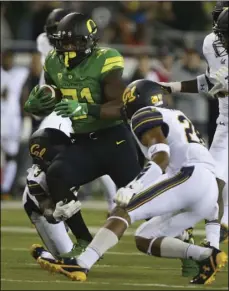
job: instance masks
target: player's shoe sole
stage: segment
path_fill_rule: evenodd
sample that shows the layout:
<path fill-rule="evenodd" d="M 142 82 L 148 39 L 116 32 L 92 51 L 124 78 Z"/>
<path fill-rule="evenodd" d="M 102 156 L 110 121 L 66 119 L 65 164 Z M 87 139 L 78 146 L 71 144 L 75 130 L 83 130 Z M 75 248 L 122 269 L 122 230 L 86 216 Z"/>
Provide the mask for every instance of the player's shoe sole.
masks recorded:
<path fill-rule="evenodd" d="M 86 281 L 87 277 L 88 270 L 79 266 L 75 258 L 71 258 L 73 259 L 65 259 L 62 264 L 60 269 L 60 273 L 64 274 L 66 276 L 70 279 L 74 281 L 79 281 L 83 282 Z"/>
<path fill-rule="evenodd" d="M 83 271 L 73 271 L 69 272 L 68 270 L 61 268 L 61 271 L 59 271 L 73 281 L 77 281 L 84 282 L 87 280 L 87 276 L 85 272 Z"/>
<path fill-rule="evenodd" d="M 40 257 L 37 260 L 38 264 L 40 265 L 42 269 L 49 271 L 51 273 L 60 273 L 61 267 L 61 262 L 52 260 L 50 259 L 48 259 Z"/>
<path fill-rule="evenodd" d="M 201 284 L 208 285 L 215 281 L 215 276 L 218 271 L 225 266 L 226 262 L 228 261 L 228 257 L 227 254 L 221 251 L 214 248 L 213 247 L 213 252 L 211 256 L 203 261 L 199 262 L 200 267 L 200 271 L 198 275 L 193 278 L 190 282 L 192 284 Z"/>

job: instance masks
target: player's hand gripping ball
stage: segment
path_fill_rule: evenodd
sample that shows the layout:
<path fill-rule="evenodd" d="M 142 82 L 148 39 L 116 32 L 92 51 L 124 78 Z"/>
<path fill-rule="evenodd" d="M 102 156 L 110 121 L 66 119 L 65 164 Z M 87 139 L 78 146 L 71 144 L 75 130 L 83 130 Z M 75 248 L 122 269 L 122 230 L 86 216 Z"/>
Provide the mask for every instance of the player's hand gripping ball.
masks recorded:
<path fill-rule="evenodd" d="M 48 85 L 44 84 L 46 85 L 39 86 L 39 85 L 35 86 L 31 92 L 27 101 L 25 104 L 25 111 L 27 111 L 31 113 L 39 116 L 46 115 L 52 112 L 55 106 L 58 102 L 60 102 L 62 96 L 61 91 L 54 86 Z"/>

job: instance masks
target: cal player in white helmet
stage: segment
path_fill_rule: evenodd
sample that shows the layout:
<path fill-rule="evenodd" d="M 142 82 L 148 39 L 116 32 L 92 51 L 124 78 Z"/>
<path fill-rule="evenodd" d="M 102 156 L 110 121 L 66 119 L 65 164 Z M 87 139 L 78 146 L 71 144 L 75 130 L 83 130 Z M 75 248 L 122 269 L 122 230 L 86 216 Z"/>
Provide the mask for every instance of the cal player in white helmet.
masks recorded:
<path fill-rule="evenodd" d="M 163 104 L 165 90 L 157 83 L 147 80 L 139 80 L 130 84 L 123 94 L 124 112 L 130 121 L 132 132 L 144 155 L 150 162 L 136 178 L 125 187 L 118 190 L 115 199 L 118 206 L 113 212 L 104 225 L 97 233 L 85 251 L 77 258 L 72 258 L 68 266 L 61 266 L 59 271 L 73 280 L 85 281 L 88 272 L 95 263 L 107 250 L 116 245 L 129 225 L 139 220 L 163 216 L 162 220 L 143 235 L 143 230 L 136 240 L 138 248 L 147 254 L 166 258 L 191 258 L 199 264 L 199 272 L 190 282 L 194 284 L 205 284 L 213 282 L 216 272 L 227 262 L 227 255 L 216 248 L 204 247 L 186 243 L 176 238 L 187 228 L 194 225 L 203 219 L 211 219 L 216 212 L 218 193 L 218 189 L 215 174 L 215 167 L 214 160 L 205 146 L 201 137 L 189 119 L 180 111 L 156 107 Z"/>
<path fill-rule="evenodd" d="M 215 159 L 216 163 L 216 173 L 218 180 L 218 184 L 220 193 L 219 197 L 220 208 L 223 213 L 221 220 L 221 226 L 220 241 L 227 241 L 228 237 L 228 33 L 228 1 L 218 1 L 213 12 L 213 32 L 206 36 L 203 43 L 203 52 L 208 66 L 205 74 L 198 76 L 195 80 L 167 83 L 159 83 L 166 87 L 171 92 L 209 93 L 213 98 L 218 98 L 219 106 L 219 115 L 217 121 L 217 126 L 213 141 L 210 148 L 211 153 Z"/>
<path fill-rule="evenodd" d="M 49 51 L 53 49 L 53 44 L 52 35 L 56 32 L 59 21 L 66 15 L 71 12 L 65 9 L 59 8 L 52 11 L 47 18 L 46 23 L 44 28 L 45 32 L 39 35 L 37 39 L 37 49 L 41 55 L 41 61 L 43 67 L 45 59 Z M 113 208 L 114 208 L 115 204 L 113 201 L 113 198 L 116 192 L 116 186 L 109 176 L 105 175 L 98 179 L 81 187 L 81 192 L 87 194 L 92 192 L 93 184 L 94 186 L 97 180 L 100 185 L 103 192 L 108 203 L 108 212 L 110 213 Z M 42 71 L 40 78 L 39 85 L 45 85 L 44 75 L 44 71 Z M 60 119 L 63 117 L 59 117 L 59 121 Z M 56 113 L 51 113 L 54 115 Z M 68 118 L 63 118 L 66 119 Z"/>

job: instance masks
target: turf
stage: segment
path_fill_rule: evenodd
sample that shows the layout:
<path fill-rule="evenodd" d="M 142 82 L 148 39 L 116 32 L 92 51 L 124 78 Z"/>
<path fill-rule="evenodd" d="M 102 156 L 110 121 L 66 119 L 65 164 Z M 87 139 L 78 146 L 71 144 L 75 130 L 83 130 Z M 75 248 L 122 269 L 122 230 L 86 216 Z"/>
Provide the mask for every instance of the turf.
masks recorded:
<path fill-rule="evenodd" d="M 217 274 L 216 280 L 211 286 L 194 286 L 189 284 L 189 278 L 181 278 L 180 261 L 176 260 L 163 259 L 147 256 L 138 252 L 135 247 L 132 235 L 125 235 L 121 240 L 119 244 L 108 252 L 100 262 L 96 264 L 89 274 L 87 281 L 83 283 L 77 282 L 73 282 L 64 276 L 59 274 L 51 274 L 41 268 L 30 255 L 29 250 L 30 246 L 34 243 L 41 243 L 40 239 L 35 233 L 35 229 L 32 227 L 23 210 L 17 209 L 2 209 L 1 258 L 1 290 L 187 290 L 191 289 L 202 290 L 228 290 L 228 286 L 227 265 L 221 272 Z M 105 220 L 106 210 L 95 210 L 83 209 L 84 216 L 89 226 L 100 227 Z M 197 226 L 198 230 L 203 230 L 203 224 Z M 220 246 L 228 253 L 226 245 Z M 129 231 L 134 231 L 136 224 Z M 197 241 L 204 237 L 198 236 Z"/>

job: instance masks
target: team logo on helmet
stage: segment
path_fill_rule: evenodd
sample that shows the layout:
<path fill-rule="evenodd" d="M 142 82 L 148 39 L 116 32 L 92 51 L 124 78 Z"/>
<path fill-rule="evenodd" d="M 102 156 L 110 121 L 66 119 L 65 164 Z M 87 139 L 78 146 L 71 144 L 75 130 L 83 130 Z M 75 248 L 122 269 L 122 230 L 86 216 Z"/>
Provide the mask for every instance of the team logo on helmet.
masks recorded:
<path fill-rule="evenodd" d="M 151 100 L 152 104 L 155 104 L 153 105 L 158 106 L 163 104 L 163 98 L 162 94 L 157 94 L 159 95 L 155 95 L 151 96 Z"/>
<path fill-rule="evenodd" d="M 97 27 L 95 23 L 92 19 L 89 19 L 86 24 L 87 26 L 87 28 L 90 34 L 93 33 L 91 34 L 95 34 L 97 31 Z"/>
<path fill-rule="evenodd" d="M 43 148 L 41 149 L 39 144 L 35 144 L 31 146 L 30 151 L 31 155 L 36 156 L 38 158 L 43 159 L 43 157 L 46 151 L 46 148 Z"/>
<path fill-rule="evenodd" d="M 136 88 L 136 86 L 135 86 L 131 88 L 126 88 L 123 94 L 123 95 L 122 99 L 124 104 L 125 106 L 128 102 L 129 103 L 133 102 L 136 98 L 136 96 L 134 95 Z"/>

